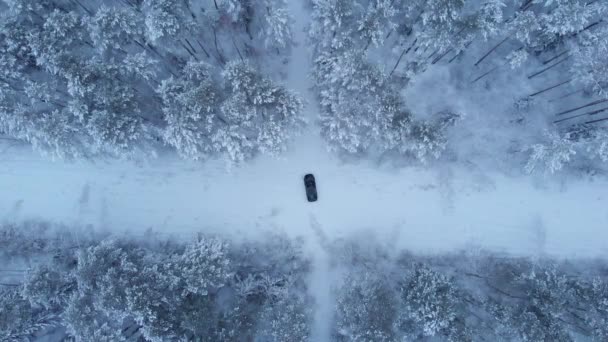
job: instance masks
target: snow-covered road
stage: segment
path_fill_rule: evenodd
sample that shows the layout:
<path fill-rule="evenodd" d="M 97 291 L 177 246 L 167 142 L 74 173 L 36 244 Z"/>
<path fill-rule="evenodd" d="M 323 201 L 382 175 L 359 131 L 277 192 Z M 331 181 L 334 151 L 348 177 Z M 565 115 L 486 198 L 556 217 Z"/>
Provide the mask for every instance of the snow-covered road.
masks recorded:
<path fill-rule="evenodd" d="M 542 187 L 529 178 L 509 178 L 500 174 L 474 172 L 459 166 L 436 169 L 380 167 L 369 161 L 346 163 L 327 152 L 314 124 L 316 112 L 307 77 L 310 64 L 302 32 L 307 19 L 296 15 L 296 33 L 300 45 L 295 48 L 288 75 L 288 83 L 308 99 L 306 114 L 312 124 L 280 159 L 261 157 L 227 173 L 222 162 L 193 163 L 170 158 L 161 158 L 142 165 L 127 162 L 65 163 L 48 161 L 25 149 L 11 148 L 0 153 L 0 217 L 11 220 L 37 217 L 67 223 L 82 223 L 134 231 L 153 230 L 177 234 L 203 230 L 218 230 L 245 236 L 253 235 L 260 230 L 282 230 L 294 235 L 312 235 L 311 222 L 316 222 L 328 238 L 335 238 L 371 229 L 378 239 L 390 239 L 393 244 L 416 251 L 434 252 L 477 247 L 520 254 L 548 254 L 564 256 L 608 256 L 608 180 L 569 180 L 565 186 L 548 181 Z M 311 204 L 306 201 L 302 178 L 309 171 L 316 175 L 320 201 Z M 290 3 L 297 12 L 299 4 Z"/>
<path fill-rule="evenodd" d="M 306 159 L 296 149 L 280 160 L 261 158 L 228 174 L 221 163 L 196 164 L 162 159 L 145 166 L 122 163 L 75 164 L 53 163 L 30 155 L 26 157 L 0 156 L 0 216 L 9 219 L 23 219 L 37 217 L 68 223 L 74 222 L 132 230 L 154 229 L 179 234 L 208 228 L 248 235 L 260 230 L 283 230 L 294 235 L 308 235 L 311 231 L 311 219 L 317 220 L 327 237 L 341 237 L 357 231 L 373 230 L 379 238 L 385 236 L 401 246 L 419 251 L 443 251 L 478 246 L 483 248 L 527 254 L 546 253 L 565 256 L 608 256 L 608 181 L 570 181 L 567 186 L 534 186 L 531 180 L 524 178 L 507 178 L 500 175 L 486 176 L 482 182 L 464 170 L 455 170 L 450 174 L 411 168 L 398 170 L 380 169 L 364 162 L 357 164 L 342 164 L 326 154 L 305 153 Z M 307 171 L 316 173 L 320 201 L 311 204 L 306 201 L 302 177 Z"/>

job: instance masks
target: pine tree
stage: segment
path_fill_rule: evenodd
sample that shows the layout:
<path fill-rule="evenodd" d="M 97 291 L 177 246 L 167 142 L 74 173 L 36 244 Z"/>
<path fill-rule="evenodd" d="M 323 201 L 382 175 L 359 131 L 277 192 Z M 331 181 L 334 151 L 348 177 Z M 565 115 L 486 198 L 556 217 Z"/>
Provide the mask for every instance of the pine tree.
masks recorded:
<path fill-rule="evenodd" d="M 525 168 L 528 173 L 530 173 L 536 170 L 540 167 L 540 171 L 550 173 L 554 173 L 562 169 L 565 165 L 571 161 L 574 155 L 576 155 L 576 148 L 577 142 L 570 138 L 570 134 L 560 135 L 556 133 L 551 133 L 547 132 L 546 136 L 549 141 L 545 144 L 535 144 L 530 148 L 531 154 Z"/>
<path fill-rule="evenodd" d="M 309 35 L 311 39 L 318 42 L 318 46 L 319 52 L 329 49 L 333 51 L 351 48 L 354 48 L 354 41 L 355 37 L 353 35 L 356 23 L 355 10 L 353 7 L 353 2 L 348 0 L 312 0 L 313 11 L 312 18 L 316 25 L 310 25 Z"/>
<path fill-rule="evenodd" d="M 396 10 L 394 6 L 394 0 L 373 0 L 375 1 L 370 1 L 364 13 L 357 22 L 356 32 L 366 42 L 366 46 L 372 45 L 377 47 L 383 44 L 386 34 L 396 28 L 395 18 Z"/>
<path fill-rule="evenodd" d="M 444 335 L 451 341 L 454 335 L 467 336 L 466 332 L 460 331 L 467 328 L 460 327 L 463 317 L 461 312 L 463 304 L 462 298 L 453 284 L 453 280 L 422 265 L 416 265 L 413 274 L 405 280 L 399 290 L 404 307 L 400 314 L 400 325 L 406 334 L 415 337 L 420 333 L 424 336 L 431 336 Z M 465 339 L 470 340 L 470 337 Z"/>
<path fill-rule="evenodd" d="M 458 29 L 457 28 L 462 19 L 463 14 L 462 10 L 465 4 L 464 0 L 431 0 L 426 2 L 421 18 L 420 28 L 418 28 L 418 37 L 422 46 L 428 46 L 442 50 L 452 45 L 453 40 Z"/>
<path fill-rule="evenodd" d="M 270 49 L 284 49 L 290 47 L 293 43 L 293 34 L 291 24 L 293 19 L 286 8 L 286 0 L 264 0 L 262 6 L 266 7 L 263 17 L 264 22 L 261 26 L 260 35 L 263 40 L 266 47 Z"/>
<path fill-rule="evenodd" d="M 78 54 L 86 51 L 90 47 L 85 44 L 89 39 L 85 24 L 80 16 L 75 12 L 69 12 L 65 13 L 55 9 L 53 12 L 45 16 L 45 20 L 43 26 L 39 29 L 29 33 L 29 44 L 38 65 L 54 75 L 65 75 L 66 70 L 74 63 L 76 63 Z"/>
<path fill-rule="evenodd" d="M 182 72 L 179 79 L 172 77 L 162 82 L 157 91 L 163 102 L 163 116 L 167 124 L 163 134 L 164 141 L 176 148 L 181 156 L 191 159 L 198 159 L 206 155 L 211 155 L 214 151 L 211 138 L 212 133 L 220 126 L 228 125 L 226 119 L 222 117 L 219 106 L 222 100 L 222 90 L 217 87 L 218 81 L 211 66 L 203 62 L 195 62 L 191 61 Z"/>
<path fill-rule="evenodd" d="M 95 46 L 103 52 L 110 50 L 117 50 L 124 54 L 128 53 L 125 49 L 130 46 L 133 46 L 135 41 L 143 41 L 144 34 L 142 17 L 130 8 L 123 8 L 107 7 L 102 5 L 91 19 L 87 23 L 91 38 Z"/>
<path fill-rule="evenodd" d="M 227 99 L 222 104 L 221 108 L 222 116 L 230 124 L 216 131 L 212 138 L 215 151 L 226 153 L 232 161 L 239 161 L 250 156 L 256 151 L 273 155 L 284 150 L 291 137 L 304 123 L 299 115 L 303 107 L 302 100 L 294 93 L 272 81 L 255 70 L 253 66 L 247 63 L 236 62 L 228 65 L 223 74 L 227 89 Z"/>
<path fill-rule="evenodd" d="M 28 299 L 33 306 L 41 307 L 51 312 L 56 312 L 62 309 L 66 304 L 76 285 L 73 278 L 72 280 L 65 269 L 61 269 L 55 264 L 47 265 L 43 264 L 37 266 L 32 269 L 28 270 L 23 286 L 22 293 L 23 297 Z"/>
<path fill-rule="evenodd" d="M 396 294 L 391 287 L 388 279 L 372 271 L 356 269 L 343 280 L 341 287 L 337 289 L 337 322 L 336 333 L 339 341 L 392 341 L 396 340 L 393 328 L 398 310 Z"/>
<path fill-rule="evenodd" d="M 175 0 L 145 0 L 143 3 L 142 10 L 145 15 L 145 19 L 146 35 L 150 41 L 155 42 L 161 38 L 177 36 L 180 31 L 184 29 L 183 24 L 188 24 L 183 20 L 188 17 L 181 12 L 181 1 Z"/>
<path fill-rule="evenodd" d="M 124 80 L 141 79 L 145 77 L 145 70 L 131 70 L 132 64 L 111 64 L 93 60 L 74 66 L 68 76 L 68 90 L 72 98 L 68 108 L 73 115 L 85 129 L 90 139 L 90 145 L 86 147 L 95 153 L 106 153 L 119 156 L 127 156 L 135 151 L 138 146 L 147 140 L 147 132 L 143 124 L 144 117 L 142 115 L 137 90 Z"/>
<path fill-rule="evenodd" d="M 571 70 L 576 80 L 586 87 L 591 89 L 600 96 L 608 98 L 608 44 L 605 38 L 608 33 L 608 29 L 604 26 L 592 32 L 587 31 L 580 34 L 577 40 L 577 44 L 572 47 L 574 60 Z"/>
<path fill-rule="evenodd" d="M 30 304 L 28 300 L 20 294 L 19 289 L 0 289 L 0 324 L 0 340 L 5 341 L 28 341 L 36 338 L 37 334 L 55 326 L 59 325 L 59 318 L 55 315 L 36 308 Z"/>

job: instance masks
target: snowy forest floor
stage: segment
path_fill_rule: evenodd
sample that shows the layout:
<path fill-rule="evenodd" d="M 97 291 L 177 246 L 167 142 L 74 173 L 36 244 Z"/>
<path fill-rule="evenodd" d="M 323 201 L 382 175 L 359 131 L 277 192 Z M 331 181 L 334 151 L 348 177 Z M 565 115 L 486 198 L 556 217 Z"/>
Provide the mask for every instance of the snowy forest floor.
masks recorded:
<path fill-rule="evenodd" d="M 310 62 L 304 31 L 307 20 L 297 2 L 289 2 L 294 15 L 297 42 L 289 68 L 287 83 L 307 100 L 305 112 L 309 127 L 280 158 L 259 157 L 227 172 L 221 161 L 187 162 L 167 155 L 142 163 L 120 161 L 54 162 L 38 156 L 27 148 L 4 142 L 0 156 L 0 216 L 9 221 L 37 218 L 69 224 L 83 224 L 102 229 L 118 229 L 138 233 L 151 229 L 158 232 L 186 236 L 199 230 L 214 231 L 245 237 L 255 237 L 259 230 L 281 230 L 293 236 L 320 236 L 331 240 L 356 233 L 371 231 L 379 239 L 387 238 L 400 248 L 425 253 L 445 252 L 467 248 L 477 248 L 523 255 L 544 255 L 566 257 L 605 257 L 608 253 L 605 243 L 608 239 L 607 180 L 598 178 L 508 176 L 498 171 L 447 162 L 429 168 L 415 167 L 399 168 L 370 160 L 344 161 L 327 150 L 315 124 L 317 115 L 308 77 Z M 315 173 L 320 200 L 314 204 L 306 202 L 302 178 L 305 173 Z"/>

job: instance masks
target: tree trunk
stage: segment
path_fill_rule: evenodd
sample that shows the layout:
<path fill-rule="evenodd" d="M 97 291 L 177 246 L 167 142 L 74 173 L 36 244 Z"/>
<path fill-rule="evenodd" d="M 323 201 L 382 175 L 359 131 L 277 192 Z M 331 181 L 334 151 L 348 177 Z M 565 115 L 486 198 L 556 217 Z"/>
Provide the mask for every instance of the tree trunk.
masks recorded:
<path fill-rule="evenodd" d="M 510 37 L 510 35 L 506 37 L 492 48 L 475 63 L 474 66 L 477 66 L 484 60 L 493 52 L 499 47 L 507 41 Z"/>
<path fill-rule="evenodd" d="M 192 57 L 198 62 L 199 62 L 199 60 L 195 54 L 191 51 L 190 50 L 182 41 L 179 41 L 179 42 L 181 45 L 191 56 Z"/>
<path fill-rule="evenodd" d="M 215 47 L 217 53 L 221 64 L 224 65 L 226 62 L 223 56 L 220 51 L 218 43 L 217 34 L 217 32 L 215 28 L 213 28 L 214 39 L 214 43 Z"/>
<path fill-rule="evenodd" d="M 591 124 L 599 122 L 607 121 L 608 119 L 608 117 L 606 117 L 606 118 L 594 120 L 585 122 L 585 124 Z"/>
<path fill-rule="evenodd" d="M 479 80 L 488 75 L 496 70 L 501 66 L 499 65 L 500 66 L 496 66 L 483 74 L 478 77 L 471 82 L 471 84 L 473 84 L 477 82 Z"/>
<path fill-rule="evenodd" d="M 90 16 L 94 15 L 93 14 L 88 8 L 83 5 L 80 1 L 76 0 L 71 0 L 78 5 Z"/>
<path fill-rule="evenodd" d="M 543 65 L 545 65 L 555 60 L 556 59 L 557 59 L 563 55 L 569 52 L 569 50 L 566 50 L 559 54 L 554 57 L 551 58 L 543 62 Z"/>
<path fill-rule="evenodd" d="M 464 49 L 462 50 L 457 52 L 448 62 L 448 64 L 450 64 L 464 52 Z M 472 39 L 472 40 L 465 44 L 464 48 L 467 48 L 473 43 L 474 39 Z"/>
<path fill-rule="evenodd" d="M 202 44 L 197 38 L 196 40 L 197 42 L 200 47 L 203 51 L 207 57 L 208 58 L 210 58 L 210 55 Z"/>
<path fill-rule="evenodd" d="M 233 44 L 233 45 L 235 48 L 239 56 L 241 61 L 244 62 L 244 60 L 242 55 L 237 45 L 233 35 L 231 33 L 231 37 Z"/>
<path fill-rule="evenodd" d="M 193 46 L 186 37 L 185 39 L 184 37 L 184 41 L 185 40 L 187 44 L 194 53 L 197 53 L 196 49 Z"/>
<path fill-rule="evenodd" d="M 192 17 L 194 19 L 196 19 L 196 16 L 192 11 L 188 2 L 188 0 L 183 0 L 185 6 Z"/>
<path fill-rule="evenodd" d="M 451 46 L 450 48 L 445 51 L 445 52 L 441 54 L 432 61 L 431 64 L 433 65 L 440 61 L 444 57 L 450 52 L 454 49 Z"/>
<path fill-rule="evenodd" d="M 409 48 L 405 49 L 404 49 L 394 67 L 389 75 L 389 77 L 392 76 L 392 75 L 400 63 L 401 60 L 405 54 L 407 54 L 416 43 L 417 41 L 417 37 L 410 46 Z"/>
<path fill-rule="evenodd" d="M 531 79 L 555 67 L 569 59 L 570 56 L 568 56 L 554 64 L 535 73 L 529 76 L 528 75 L 528 79 Z"/>
<path fill-rule="evenodd" d="M 428 56 L 426 60 L 428 61 L 430 59 L 434 56 L 439 52 L 439 49 L 436 49 L 432 54 Z"/>
<path fill-rule="evenodd" d="M 553 123 L 558 123 L 562 122 L 576 118 L 589 115 L 589 116 L 594 115 L 596 115 L 600 113 L 608 111 L 608 107 L 607 107 L 596 110 L 592 111 L 591 111 L 581 114 L 576 115 L 571 117 L 566 118 L 553 121 Z"/>
<path fill-rule="evenodd" d="M 596 105 L 602 103 L 607 102 L 608 100 L 608 99 L 603 99 L 601 100 L 597 100 L 581 106 L 563 111 L 556 114 L 554 115 L 557 116 L 558 116 L 573 112 L 580 109 Z"/>
<path fill-rule="evenodd" d="M 527 0 L 520 8 L 521 11 L 527 11 L 534 3 L 534 1 L 532 0 Z"/>
<path fill-rule="evenodd" d="M 533 97 L 548 91 L 556 88 L 560 86 L 568 83 L 572 81 L 572 79 L 568 79 L 568 80 L 561 82 L 556 85 L 546 88 L 532 94 L 528 95 L 529 97 Z"/>
<path fill-rule="evenodd" d="M 556 98 L 552 99 L 548 101 L 549 103 L 566 98 L 573 95 L 583 91 L 585 89 L 583 88 L 576 90 L 569 93 L 567 93 Z"/>

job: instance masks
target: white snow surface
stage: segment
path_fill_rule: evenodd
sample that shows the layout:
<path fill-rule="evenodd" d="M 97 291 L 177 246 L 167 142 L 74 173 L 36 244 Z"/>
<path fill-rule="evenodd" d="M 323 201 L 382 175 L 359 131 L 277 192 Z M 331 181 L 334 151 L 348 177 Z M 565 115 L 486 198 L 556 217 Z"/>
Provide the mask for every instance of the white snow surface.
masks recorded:
<path fill-rule="evenodd" d="M 558 180 L 508 176 L 498 171 L 485 171 L 462 164 L 438 164 L 431 168 L 415 167 L 398 168 L 368 160 L 345 162 L 328 151 L 315 123 L 317 115 L 315 101 L 309 88 L 310 54 L 306 47 L 304 29 L 307 23 L 299 2 L 290 1 L 298 44 L 294 49 L 288 72 L 287 84 L 307 100 L 305 114 L 311 125 L 280 158 L 260 157 L 228 171 L 222 161 L 187 162 L 168 155 L 143 163 L 111 160 L 79 162 L 50 161 L 25 148 L 7 145 L 0 150 L 0 218 L 15 220 L 38 218 L 69 224 L 73 223 L 143 233 L 149 228 L 159 232 L 186 236 L 198 231 L 221 232 L 240 237 L 255 237 L 260 231 L 279 230 L 291 235 L 318 238 L 320 231 L 330 240 L 372 230 L 376 239 L 390 241 L 391 245 L 421 253 L 436 253 L 475 248 L 524 255 L 548 255 L 562 257 L 608 257 L 608 179 L 596 178 Z M 319 202 L 307 203 L 302 178 L 307 173 L 314 173 L 319 191 Z"/>
<path fill-rule="evenodd" d="M 185 234 L 205 230 L 251 237 L 261 230 L 281 230 L 297 236 L 314 234 L 310 223 L 315 220 L 329 240 L 368 230 L 374 231 L 377 239 L 387 238 L 400 247 L 423 253 L 444 252 L 473 247 L 526 255 L 546 254 L 565 257 L 603 257 L 608 255 L 608 181 L 571 180 L 565 184 L 538 184 L 527 178 L 510 178 L 500 174 L 482 175 L 462 169 L 435 171 L 413 168 L 396 169 L 379 168 L 368 162 L 343 164 L 323 151 L 316 142 L 307 145 L 304 139 L 280 160 L 262 158 L 228 173 L 221 162 L 200 164 L 164 159 L 142 166 L 124 162 L 54 163 L 23 152 L 0 156 L 0 216 L 9 220 L 39 218 L 64 223 L 90 224 L 95 227 L 141 232 L 147 229 L 174 234 Z M 306 172 L 313 172 L 317 179 L 319 202 L 306 202 L 302 177 Z"/>

